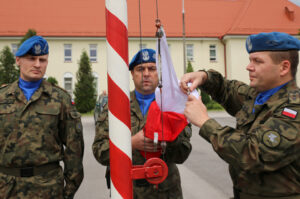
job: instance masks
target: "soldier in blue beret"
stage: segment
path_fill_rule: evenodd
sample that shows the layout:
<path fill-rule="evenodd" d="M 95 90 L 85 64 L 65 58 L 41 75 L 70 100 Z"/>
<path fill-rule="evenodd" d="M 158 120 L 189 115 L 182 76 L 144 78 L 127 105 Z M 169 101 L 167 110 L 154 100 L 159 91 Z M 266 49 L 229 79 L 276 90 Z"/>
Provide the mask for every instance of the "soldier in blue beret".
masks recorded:
<path fill-rule="evenodd" d="M 155 50 L 151 49 L 143 49 L 141 50 L 135 54 L 131 61 L 129 65 L 129 70 L 132 71 L 135 66 L 144 63 L 156 63 L 156 54 Z"/>
<path fill-rule="evenodd" d="M 246 39 L 246 48 L 249 54 L 250 62 L 246 68 L 249 72 L 250 86 L 238 80 L 228 80 L 219 73 L 213 70 L 190 73 L 186 74 L 182 77 L 180 86 L 185 93 L 198 87 L 203 91 L 207 93 L 216 101 L 221 104 L 228 113 L 236 118 L 237 123 L 235 128 L 220 125 L 217 121 L 208 116 L 206 107 L 201 101 L 190 95 L 186 104 L 185 115 L 192 123 L 200 127 L 199 134 L 211 144 L 218 155 L 229 164 L 229 170 L 233 183 L 234 199 L 293 199 L 300 198 L 300 114 L 300 91 L 296 83 L 296 73 L 299 60 L 298 55 L 300 44 L 298 39 L 288 34 L 280 32 L 252 34 Z M 188 82 L 192 83 L 191 87 L 186 86 Z"/>
<path fill-rule="evenodd" d="M 64 90 L 57 86 L 50 83 L 43 79 L 48 64 L 49 48 L 48 43 L 42 36 L 33 36 L 23 42 L 16 53 L 16 62 L 20 69 L 20 75 L 19 79 L 12 83 L 4 86 L 0 88 L 0 149 L 1 153 L 0 170 L 0 198 L 15 198 L 30 199 L 35 198 L 54 199 L 69 199 L 73 198 L 83 179 L 83 166 L 82 162 L 84 145 L 82 133 L 82 127 L 80 115 L 72 104 L 70 95 Z M 60 161 L 64 161 L 64 170 L 60 165 Z"/>
<path fill-rule="evenodd" d="M 131 125 L 131 131 L 132 135 L 131 139 L 132 145 L 132 160 L 134 165 L 141 165 L 145 163 L 146 159 L 141 153 L 141 151 L 149 155 L 149 153 L 154 152 L 161 151 L 160 145 L 154 145 L 153 140 L 144 136 L 143 128 L 146 122 L 148 110 L 150 105 L 155 99 L 155 90 L 158 85 L 158 73 L 156 65 L 156 52 L 152 49 L 142 49 L 133 57 L 129 65 L 129 69 L 131 73 L 135 87 L 135 90 L 130 93 Z M 190 141 L 191 133 L 191 129 L 188 125 L 180 134 L 174 142 L 167 143 L 166 152 L 164 155 L 169 170 L 168 175 L 165 181 L 159 184 L 157 189 L 145 179 L 135 180 L 133 183 L 133 191 L 134 199 L 183 199 L 180 176 L 178 169 L 176 165 L 184 162 L 188 157 L 192 149 Z M 109 165 L 109 144 L 108 109 L 106 105 L 102 113 L 98 117 L 96 124 L 96 132 L 93 147 L 93 153 L 98 162 L 104 165 Z"/>

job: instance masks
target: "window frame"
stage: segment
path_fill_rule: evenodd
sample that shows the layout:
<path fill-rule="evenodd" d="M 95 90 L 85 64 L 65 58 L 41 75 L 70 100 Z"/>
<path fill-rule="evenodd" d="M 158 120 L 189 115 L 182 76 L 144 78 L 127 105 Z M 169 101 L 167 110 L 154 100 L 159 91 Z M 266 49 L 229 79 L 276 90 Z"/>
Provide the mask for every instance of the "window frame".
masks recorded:
<path fill-rule="evenodd" d="M 72 96 L 73 96 L 73 75 L 70 73 L 68 72 L 64 74 L 63 81 L 63 85 L 65 90 Z M 70 89 L 70 90 L 66 87 L 66 83 L 70 83 Z M 70 79 L 70 82 L 68 81 L 66 81 L 66 79 Z"/>
<path fill-rule="evenodd" d="M 216 62 L 217 60 L 217 55 L 216 44 L 210 44 L 209 47 L 209 61 L 212 62 Z M 212 52 L 214 52 L 214 56 L 213 53 Z"/>
<path fill-rule="evenodd" d="M 194 60 L 194 44 L 186 44 L 186 53 L 187 61 L 189 61 L 193 62 Z M 190 54 L 192 55 L 189 55 Z"/>
<path fill-rule="evenodd" d="M 14 43 L 12 43 L 11 46 L 11 51 L 15 57 L 15 53 L 17 52 L 18 48 L 18 44 Z"/>
<path fill-rule="evenodd" d="M 72 62 L 72 44 L 64 44 L 64 62 L 69 62 L 67 63 Z M 70 55 L 66 55 L 66 53 L 69 49 L 70 53 Z"/>
<path fill-rule="evenodd" d="M 89 54 L 90 62 L 94 63 L 98 61 L 97 56 L 98 52 L 98 48 L 97 44 L 89 44 Z M 92 56 L 92 51 L 96 52 L 95 53 L 95 56 Z"/>

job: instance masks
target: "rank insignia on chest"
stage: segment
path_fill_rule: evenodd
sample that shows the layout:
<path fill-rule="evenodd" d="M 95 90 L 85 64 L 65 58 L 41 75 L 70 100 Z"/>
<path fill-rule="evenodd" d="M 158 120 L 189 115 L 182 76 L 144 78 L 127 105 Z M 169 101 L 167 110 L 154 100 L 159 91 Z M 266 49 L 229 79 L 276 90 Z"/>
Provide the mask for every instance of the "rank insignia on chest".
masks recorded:
<path fill-rule="evenodd" d="M 295 119 L 297 115 L 297 111 L 291 110 L 293 109 L 285 108 L 284 109 L 282 112 L 282 115 Z"/>
<path fill-rule="evenodd" d="M 275 131 L 268 131 L 264 133 L 263 138 L 263 143 L 267 146 L 272 148 L 277 147 L 280 143 L 281 139 L 279 133 Z"/>

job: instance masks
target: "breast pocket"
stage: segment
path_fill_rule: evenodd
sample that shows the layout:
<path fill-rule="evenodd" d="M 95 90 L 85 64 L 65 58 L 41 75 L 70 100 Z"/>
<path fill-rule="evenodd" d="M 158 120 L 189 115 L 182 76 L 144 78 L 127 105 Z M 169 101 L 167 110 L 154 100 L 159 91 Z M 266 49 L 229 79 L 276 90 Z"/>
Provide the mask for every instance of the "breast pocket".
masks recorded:
<path fill-rule="evenodd" d="M 52 109 L 47 109 L 37 110 L 36 112 L 36 116 L 33 120 L 33 125 L 40 128 L 42 127 L 45 129 L 49 128 L 53 129 L 57 129 L 58 125 L 58 121 L 59 119 L 58 114 L 59 116 L 60 110 L 57 108 L 50 108 Z"/>
<path fill-rule="evenodd" d="M 13 134 L 13 132 L 17 131 L 18 127 L 16 113 L 16 107 L 6 104 L 0 104 L 0 152 L 2 151 L 6 141 L 10 134 Z"/>
<path fill-rule="evenodd" d="M 15 107 L 12 105 L 4 104 L 0 104 L 0 132 L 1 130 L 8 131 L 8 127 L 10 129 L 14 129 L 16 126 L 16 114 L 15 116 L 16 111 L 16 107 Z"/>

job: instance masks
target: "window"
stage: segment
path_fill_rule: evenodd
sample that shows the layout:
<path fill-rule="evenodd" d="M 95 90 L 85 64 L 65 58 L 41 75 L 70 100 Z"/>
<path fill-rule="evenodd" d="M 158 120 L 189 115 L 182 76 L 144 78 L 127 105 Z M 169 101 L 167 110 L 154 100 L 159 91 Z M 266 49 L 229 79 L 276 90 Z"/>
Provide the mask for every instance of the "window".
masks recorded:
<path fill-rule="evenodd" d="M 194 45 L 192 44 L 187 44 L 186 47 L 187 60 L 189 61 L 193 61 L 194 59 L 193 60 Z"/>
<path fill-rule="evenodd" d="M 147 46 L 146 44 L 139 44 L 140 49 L 144 49 L 148 47 Z"/>
<path fill-rule="evenodd" d="M 90 61 L 93 62 L 97 62 L 97 44 L 91 44 L 89 45 L 90 49 Z"/>
<path fill-rule="evenodd" d="M 70 73 L 65 73 L 64 78 L 64 88 L 72 97 L 73 92 L 72 85 L 73 75 Z"/>
<path fill-rule="evenodd" d="M 64 44 L 64 61 L 67 62 L 71 62 L 72 60 L 72 44 Z"/>
<path fill-rule="evenodd" d="M 209 45 L 209 49 L 210 61 L 216 61 L 216 45 Z"/>
<path fill-rule="evenodd" d="M 16 53 L 18 49 L 18 45 L 16 44 L 11 44 L 12 52 L 14 56 L 15 54 Z"/>

